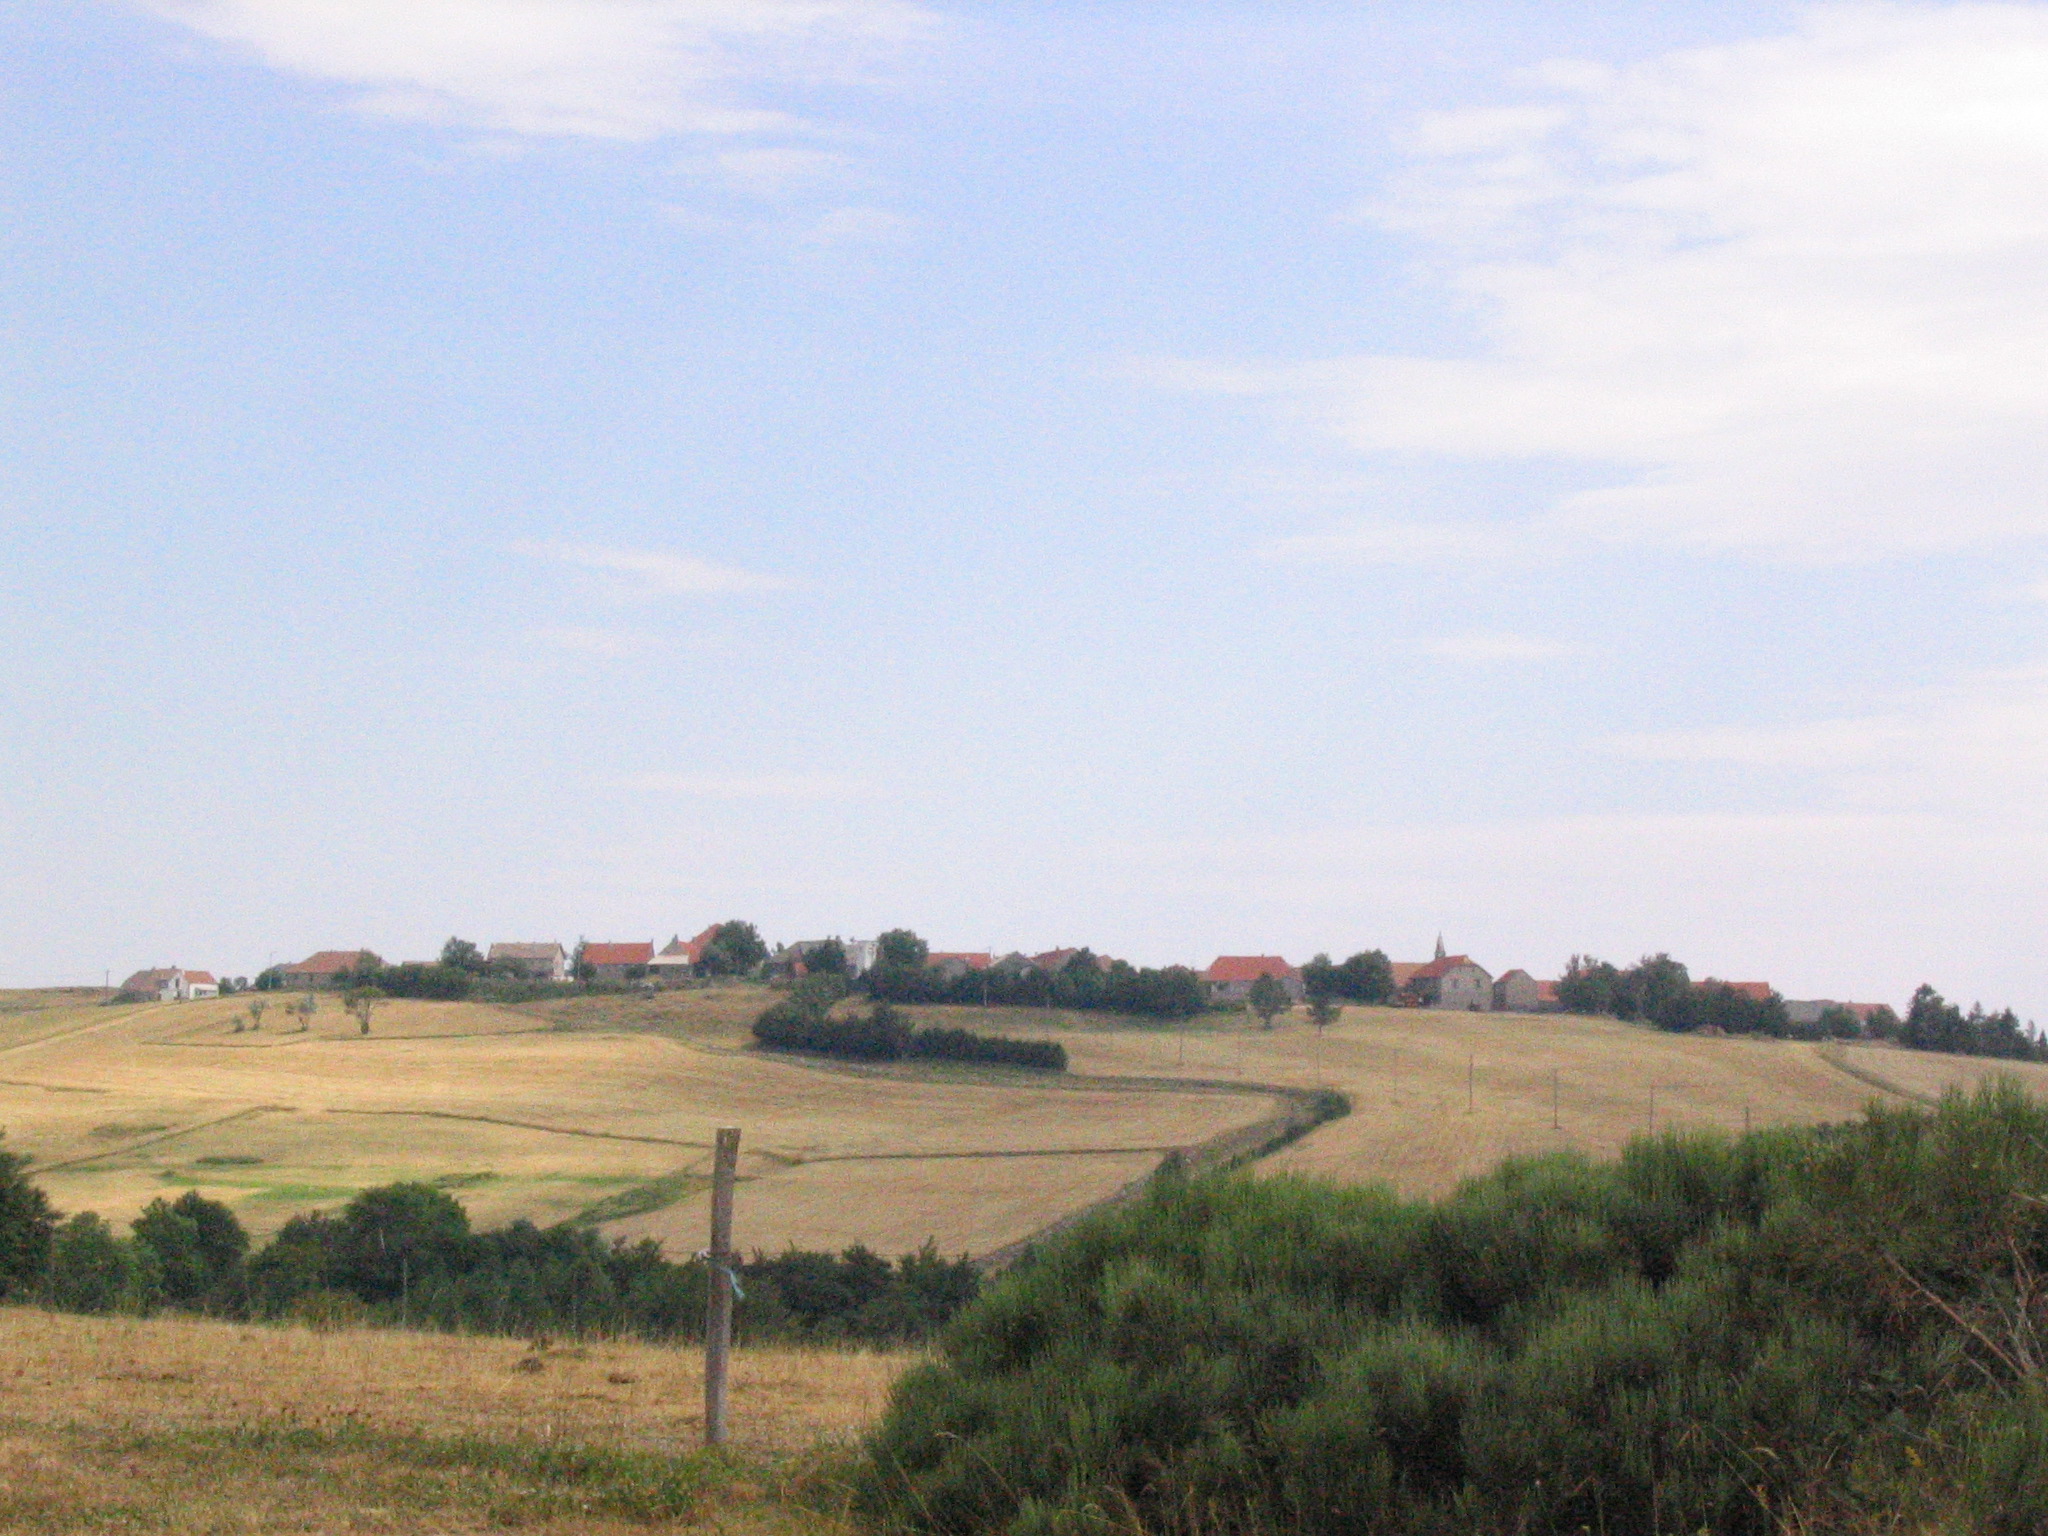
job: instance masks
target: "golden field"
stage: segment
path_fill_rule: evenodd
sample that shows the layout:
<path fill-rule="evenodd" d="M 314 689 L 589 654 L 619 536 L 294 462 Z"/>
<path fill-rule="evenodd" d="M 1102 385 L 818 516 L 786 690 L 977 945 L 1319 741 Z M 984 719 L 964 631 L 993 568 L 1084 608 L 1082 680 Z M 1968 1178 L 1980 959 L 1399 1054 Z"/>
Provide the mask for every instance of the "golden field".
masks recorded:
<path fill-rule="evenodd" d="M 304 1033 L 275 996 L 260 1030 L 237 1029 L 247 998 L 105 1008 L 78 994 L 0 994 L 0 1124 L 59 1206 L 127 1220 L 151 1199 L 192 1187 L 228 1203 L 260 1235 L 298 1211 L 335 1207 L 361 1188 L 402 1178 L 434 1181 L 460 1197 L 480 1224 L 586 1216 L 616 1235 L 657 1237 L 674 1253 L 701 1246 L 706 1200 L 701 1183 L 714 1126 L 744 1127 L 737 1240 L 743 1248 L 870 1246 L 894 1254 L 934 1240 L 945 1253 L 992 1251 L 1140 1178 L 1165 1154 L 1252 1123 L 1275 1109 L 1271 1087 L 1342 1089 L 1355 1108 L 1260 1165 L 1434 1195 L 1512 1155 L 1565 1147 L 1605 1155 L 1648 1128 L 1839 1121 L 1886 1092 L 1921 1099 L 2002 1069 L 1996 1063 L 1875 1048 L 1667 1035 L 1617 1021 L 1352 1007 L 1321 1036 L 1296 1013 L 1270 1031 L 1217 1015 L 1174 1029 L 1034 1010 L 915 1009 L 924 1020 L 1060 1038 L 1072 1057 L 1068 1076 L 930 1066 L 852 1067 L 750 1051 L 745 1027 L 767 994 L 736 986 L 641 997 L 590 997 L 522 1007 L 389 1001 L 365 1038 L 330 996 Z M 2048 1092 L 2048 1067 L 2017 1070 Z"/>
<path fill-rule="evenodd" d="M 434 1181 L 458 1195 L 479 1223 L 562 1220 L 651 1185 L 670 1200 L 700 1184 L 715 1126 L 743 1126 L 743 1193 L 735 1239 L 745 1248 L 870 1246 L 901 1253 L 932 1239 L 948 1252 L 996 1248 L 1120 1187 L 1174 1148 L 1197 1143 L 1268 1113 L 1270 1095 L 969 1069 L 862 1070 L 747 1051 L 745 1026 L 764 994 L 750 988 L 649 999 L 589 999 L 531 1012 L 484 1005 L 389 1001 L 365 1038 L 329 996 L 305 1033 L 274 1001 L 259 1030 L 234 1030 L 247 1000 L 0 1011 L 0 1123 L 58 1206 L 128 1220 L 153 1198 L 192 1188 L 229 1204 L 255 1233 L 272 1231 L 294 1212 L 338 1205 L 359 1189 L 404 1178 Z M 684 1252 L 701 1245 L 698 1202 L 611 1226 L 611 1231 L 662 1236 Z"/>
<path fill-rule="evenodd" d="M 733 1361 L 730 1456 L 701 1457 L 701 1356 L 647 1345 L 599 1342 L 568 1347 L 388 1331 L 326 1333 L 175 1318 L 87 1318 L 0 1307 L 0 1530 L 296 1533 L 461 1532 L 512 1528 L 561 1536 L 658 1529 L 778 1536 L 845 1529 L 834 1510 L 833 1464 L 882 1409 L 889 1386 L 914 1356 L 761 1349 L 738 1350 Z"/>

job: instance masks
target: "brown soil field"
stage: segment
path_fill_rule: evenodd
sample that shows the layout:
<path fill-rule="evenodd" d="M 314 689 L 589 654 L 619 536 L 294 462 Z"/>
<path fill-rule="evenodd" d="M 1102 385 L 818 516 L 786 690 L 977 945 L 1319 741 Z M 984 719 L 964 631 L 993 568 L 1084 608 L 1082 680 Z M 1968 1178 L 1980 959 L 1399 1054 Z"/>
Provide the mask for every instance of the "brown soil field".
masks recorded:
<path fill-rule="evenodd" d="M 295 1533 L 527 1530 L 557 1535 L 635 1530 L 718 1530 L 757 1536 L 845 1530 L 831 1506 L 832 1464 L 881 1410 L 890 1386 L 914 1355 L 761 1349 L 735 1352 L 730 1415 L 731 1456 L 701 1457 L 701 1355 L 619 1342 L 543 1348 L 525 1342 L 381 1331 L 317 1332 L 186 1319 L 85 1318 L 0 1307 L 0 1530 Z M 658 1475 L 702 1490 L 681 1509 L 648 1508 L 637 1484 Z M 625 1464 L 582 1468 L 552 1451 L 620 1452 Z"/>

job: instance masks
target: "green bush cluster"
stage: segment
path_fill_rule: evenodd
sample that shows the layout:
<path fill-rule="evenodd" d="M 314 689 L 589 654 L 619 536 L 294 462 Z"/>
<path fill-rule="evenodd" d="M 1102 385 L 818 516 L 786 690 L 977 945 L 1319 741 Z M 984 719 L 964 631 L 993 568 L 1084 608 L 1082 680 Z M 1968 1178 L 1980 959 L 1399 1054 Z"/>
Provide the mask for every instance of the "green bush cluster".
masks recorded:
<path fill-rule="evenodd" d="M 1436 1204 L 1294 1179 L 1163 1179 L 1145 1199 L 1094 1217 L 996 1283 L 945 1335 L 941 1358 L 906 1377 L 874 1439 L 862 1496 L 869 1515 L 914 1531 L 1046 1536 L 1095 1531 L 1300 1533 L 1304 1536 L 1641 1536 L 1879 1529 L 1918 1515 L 1996 1534 L 2048 1531 L 2048 1202 L 2048 1109 L 2000 1084 L 1929 1113 L 1879 1109 L 1849 1128 L 1639 1140 L 1611 1165 L 1564 1155 L 1514 1161 Z"/>
<path fill-rule="evenodd" d="M 651 1239 L 628 1244 L 567 1223 L 545 1229 L 522 1220 L 492 1231 L 473 1232 L 461 1203 L 433 1186 L 406 1182 L 363 1191 L 337 1212 L 297 1216 L 256 1252 L 230 1209 L 193 1191 L 149 1205 L 124 1238 L 94 1212 L 60 1220 L 26 1174 L 26 1159 L 0 1152 L 0 1298 L 77 1312 L 143 1315 L 167 1308 L 224 1317 L 434 1328 L 474 1333 L 626 1336 L 665 1341 L 701 1337 L 709 1277 L 702 1261 L 672 1262 Z M 945 1259 L 931 1245 L 891 1262 L 858 1245 L 839 1254 L 792 1250 L 742 1261 L 734 1330 L 741 1339 L 897 1345 L 929 1338 L 979 1292 L 980 1273 L 967 1258 Z"/>
<path fill-rule="evenodd" d="M 1038 1070 L 1065 1071 L 1068 1064 L 1066 1049 L 1058 1042 L 983 1035 L 959 1028 L 914 1028 L 886 1002 L 876 1002 L 865 1012 L 834 1014 L 830 1010 L 845 990 L 830 977 L 810 977 L 760 1013 L 752 1027 L 757 1042 L 771 1049 L 805 1052 L 861 1061 L 891 1061 L 907 1058 L 1016 1066 Z"/>

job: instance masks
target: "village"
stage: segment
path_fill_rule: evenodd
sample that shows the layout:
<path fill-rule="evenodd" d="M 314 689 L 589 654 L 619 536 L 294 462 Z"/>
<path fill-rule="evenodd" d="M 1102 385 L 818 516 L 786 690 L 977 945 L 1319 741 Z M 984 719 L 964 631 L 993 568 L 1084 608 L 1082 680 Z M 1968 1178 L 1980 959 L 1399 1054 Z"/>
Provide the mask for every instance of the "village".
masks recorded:
<path fill-rule="evenodd" d="M 712 946 L 725 924 L 713 923 L 688 940 L 677 935 L 660 947 L 653 941 L 505 941 L 493 942 L 477 956 L 482 974 L 537 985 L 663 990 L 688 986 L 729 970 L 712 959 Z M 1400 1006 L 1479 1013 L 1541 1014 L 1565 1011 L 1557 979 L 1541 979 L 1519 965 L 1496 974 L 1466 954 L 1448 952 L 1440 935 L 1427 961 L 1387 961 L 1385 996 L 1363 999 Z M 358 948 L 318 950 L 302 960 L 277 966 L 250 980 L 172 966 L 137 970 L 114 993 L 124 999 L 175 1002 L 209 998 L 244 990 L 321 991 L 348 986 L 382 963 L 370 950 Z M 1206 1006 L 1220 1011 L 1247 1007 L 1262 977 L 1278 983 L 1291 1007 L 1315 996 L 1312 960 L 1306 968 L 1274 955 L 1218 955 L 1195 974 Z M 936 976 L 953 982 L 980 973 L 1011 977 L 1059 975 L 1078 959 L 1106 971 L 1118 962 L 1085 949 L 1068 946 L 1038 953 L 928 950 L 923 963 Z M 768 982 L 798 979 L 813 969 L 813 956 L 830 944 L 837 955 L 833 968 L 858 981 L 878 964 L 880 940 L 831 938 L 781 943 L 745 970 Z M 1882 1005 L 1823 999 L 1784 999 L 1765 981 L 1708 981 L 1758 1004 L 1781 1001 L 1790 1024 L 1809 1027 L 1837 1008 L 1865 1020 Z"/>

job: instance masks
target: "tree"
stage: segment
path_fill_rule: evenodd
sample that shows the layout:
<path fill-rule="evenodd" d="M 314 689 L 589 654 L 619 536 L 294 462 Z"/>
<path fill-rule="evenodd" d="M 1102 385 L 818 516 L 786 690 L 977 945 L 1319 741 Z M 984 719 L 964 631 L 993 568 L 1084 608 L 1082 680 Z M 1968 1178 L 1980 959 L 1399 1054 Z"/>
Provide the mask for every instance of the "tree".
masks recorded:
<path fill-rule="evenodd" d="M 312 1019 L 318 1011 L 318 1001 L 314 993 L 307 991 L 290 1010 L 300 1019 L 299 1032 L 308 1032 Z"/>
<path fill-rule="evenodd" d="M 242 1264 L 248 1248 L 248 1236 L 228 1206 L 187 1190 L 174 1203 L 156 1198 L 130 1226 L 135 1241 L 151 1250 L 159 1270 L 162 1295 L 171 1304 L 187 1308 L 235 1310 L 241 1302 Z"/>
<path fill-rule="evenodd" d="M 116 1310 L 147 1311 L 155 1298 L 157 1274 L 153 1252 L 138 1244 L 121 1241 L 99 1215 L 84 1211 L 64 1222 L 55 1234 L 49 1268 L 48 1295 L 53 1304 L 63 1310 L 86 1313 L 108 1313 Z"/>
<path fill-rule="evenodd" d="M 1337 1021 L 1341 1015 L 1342 1008 L 1334 999 L 1326 995 L 1310 997 L 1308 1005 L 1309 1018 L 1319 1032 Z"/>
<path fill-rule="evenodd" d="M 385 999 L 385 995 L 376 988 L 359 986 L 350 989 L 343 997 L 345 1011 L 358 1021 L 360 1034 L 366 1036 L 371 1032 L 371 1022 L 374 1011 Z"/>
<path fill-rule="evenodd" d="M 906 969 L 924 969 L 929 956 L 929 947 L 914 931 L 903 929 L 886 931 L 877 940 L 876 965 Z"/>
<path fill-rule="evenodd" d="M 475 974 L 482 974 L 487 968 L 485 957 L 477 945 L 465 939 L 451 936 L 442 947 L 439 959 L 442 966 Z"/>
<path fill-rule="evenodd" d="M 404 1299 L 422 1280 L 459 1271 L 470 1242 L 469 1220 L 461 1204 L 442 1190 L 420 1183 L 400 1183 L 362 1191 L 343 1209 L 337 1226 L 331 1259 L 335 1280 L 369 1303 Z"/>
<path fill-rule="evenodd" d="M 1271 974 L 1262 974 L 1252 982 L 1247 999 L 1252 1011 L 1259 1017 L 1264 1028 L 1270 1029 L 1276 1016 L 1289 1010 L 1292 1006 L 1286 987 Z"/>
<path fill-rule="evenodd" d="M 57 1218 L 41 1188 L 29 1182 L 26 1173 L 30 1158 L 0 1149 L 0 1299 L 17 1296 L 41 1282 L 48 1266 Z"/>
<path fill-rule="evenodd" d="M 268 1000 L 260 996 L 250 998 L 247 1009 L 252 1029 L 260 1031 L 262 1017 L 268 1006 Z"/>
<path fill-rule="evenodd" d="M 732 919 L 717 925 L 703 952 L 701 964 L 710 975 L 746 975 L 755 970 L 768 956 L 768 948 L 754 924 Z"/>
<path fill-rule="evenodd" d="M 825 939 L 812 947 L 802 958 L 807 974 L 818 975 L 844 975 L 848 968 L 848 959 L 844 945 L 835 937 Z"/>

